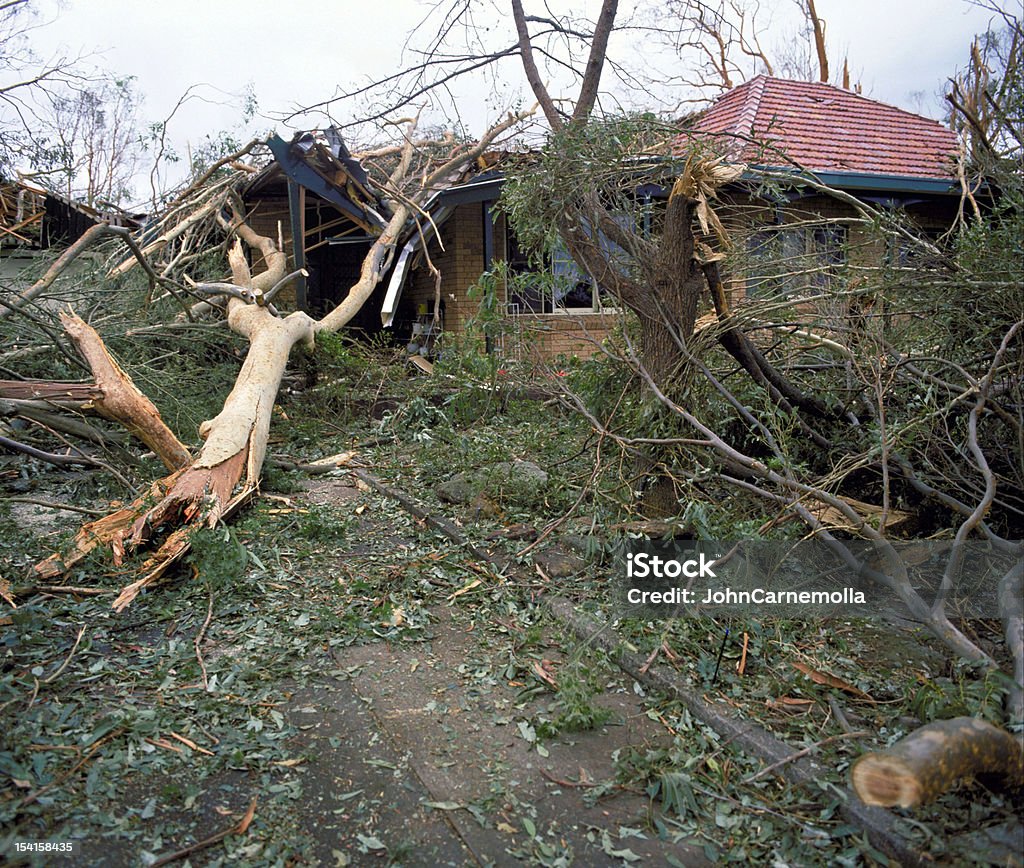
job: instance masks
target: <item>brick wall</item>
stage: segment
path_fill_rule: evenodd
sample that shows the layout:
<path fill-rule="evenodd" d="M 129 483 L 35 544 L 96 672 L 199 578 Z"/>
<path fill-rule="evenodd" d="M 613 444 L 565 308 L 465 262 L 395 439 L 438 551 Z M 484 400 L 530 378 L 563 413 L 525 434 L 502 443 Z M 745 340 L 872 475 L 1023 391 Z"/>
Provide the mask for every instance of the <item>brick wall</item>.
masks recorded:
<path fill-rule="evenodd" d="M 444 328 L 449 331 L 463 331 L 467 321 L 475 314 L 478 304 L 468 298 L 468 289 L 476 283 L 484 268 L 483 205 L 478 203 L 460 205 L 440 228 L 440 242 L 433 236 L 428 244 L 429 258 L 442 275 L 442 298 L 444 305 Z M 435 279 L 421 255 L 409 277 L 403 294 L 411 303 L 413 311 L 425 303 L 428 311 L 433 312 L 435 297 Z"/>
<path fill-rule="evenodd" d="M 573 356 L 588 358 L 600 352 L 599 345 L 614 330 L 621 320 L 620 314 L 610 312 L 576 314 L 524 314 L 509 318 L 510 334 L 505 340 L 506 346 L 505 350 L 508 355 L 521 354 L 523 361 L 532 362 L 550 361 L 560 356 Z"/>
<path fill-rule="evenodd" d="M 295 269 L 288 197 L 284 196 L 265 196 L 254 203 L 246 203 L 249 210 L 248 223 L 256 233 L 269 237 L 277 241 L 280 232 L 284 242 L 284 249 L 288 256 L 288 263 L 287 267 L 289 271 Z M 282 310 L 294 310 L 296 299 L 294 285 L 289 285 L 280 291 L 274 301 L 275 306 Z M 253 273 L 264 270 L 263 256 L 257 251 L 251 251 Z"/>

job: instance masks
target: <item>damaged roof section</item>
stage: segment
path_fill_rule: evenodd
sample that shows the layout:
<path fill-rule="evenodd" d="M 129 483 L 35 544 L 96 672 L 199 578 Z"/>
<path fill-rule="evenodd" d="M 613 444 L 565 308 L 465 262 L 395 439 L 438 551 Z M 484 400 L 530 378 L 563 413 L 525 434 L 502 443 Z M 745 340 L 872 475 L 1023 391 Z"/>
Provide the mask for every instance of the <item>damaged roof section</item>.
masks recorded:
<path fill-rule="evenodd" d="M 470 203 L 492 203 L 498 199 L 504 179 L 504 173 L 493 169 L 486 169 L 482 173 L 435 193 L 422 209 L 429 215 L 429 223 L 423 226 L 421 231 L 413 231 L 401 249 L 390 278 L 380 312 L 382 326 L 392 328 L 397 309 L 409 275 L 424 247 L 430 241 L 452 214 L 458 205 Z M 490 261 L 484 261 L 483 266 L 488 267 Z"/>
<path fill-rule="evenodd" d="M 288 141 L 274 134 L 266 142 L 275 159 L 247 184 L 242 195 L 258 230 L 276 237 L 279 227 L 296 269 L 307 269 L 309 278 L 296 280 L 295 307 L 321 314 L 340 302 L 358 278 L 358 268 L 373 241 L 381 234 L 390 219 L 392 190 L 387 189 L 388 161 L 398 159 L 400 148 L 386 148 L 363 155 L 365 164 L 350 152 L 337 128 L 299 132 Z M 479 196 L 478 184 L 484 184 L 487 197 L 496 199 L 501 177 L 492 171 L 497 155 L 488 152 L 471 167 L 446 180 L 418 209 L 402 230 L 390 272 L 382 282 L 378 293 L 366 307 L 374 319 L 359 324 L 371 331 L 390 324 L 409 272 L 420 259 L 424 243 L 430 240 L 465 196 Z M 416 152 L 430 160 L 429 145 Z"/>
<path fill-rule="evenodd" d="M 12 181 L 0 185 L 0 248 L 18 247 L 27 250 L 42 250 L 74 242 L 92 227 L 101 223 L 135 229 L 141 225 L 141 218 L 113 207 L 98 209 L 61 194 L 21 181 Z"/>
<path fill-rule="evenodd" d="M 378 234 L 388 222 L 379 214 L 379 199 L 370 189 L 370 182 L 364 169 L 350 154 L 337 131 L 333 129 L 326 131 L 311 131 L 299 133 L 288 143 L 275 134 L 266 141 L 276 161 L 254 179 L 248 190 L 255 192 L 273 180 L 276 172 L 281 172 L 291 181 L 329 202 L 369 234 Z"/>

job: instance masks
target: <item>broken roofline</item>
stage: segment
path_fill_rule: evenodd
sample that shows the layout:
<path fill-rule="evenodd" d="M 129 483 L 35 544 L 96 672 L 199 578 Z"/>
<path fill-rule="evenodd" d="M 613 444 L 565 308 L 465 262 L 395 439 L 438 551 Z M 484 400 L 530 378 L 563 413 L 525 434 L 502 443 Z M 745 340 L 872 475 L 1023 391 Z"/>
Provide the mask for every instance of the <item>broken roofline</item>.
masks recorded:
<path fill-rule="evenodd" d="M 294 146 L 298 137 L 291 142 L 287 142 L 275 133 L 267 138 L 267 144 L 280 168 L 288 180 L 314 193 L 336 207 L 356 223 L 369 232 L 382 230 L 388 222 L 373 209 L 355 202 L 337 184 L 330 181 L 319 171 L 307 162 Z"/>

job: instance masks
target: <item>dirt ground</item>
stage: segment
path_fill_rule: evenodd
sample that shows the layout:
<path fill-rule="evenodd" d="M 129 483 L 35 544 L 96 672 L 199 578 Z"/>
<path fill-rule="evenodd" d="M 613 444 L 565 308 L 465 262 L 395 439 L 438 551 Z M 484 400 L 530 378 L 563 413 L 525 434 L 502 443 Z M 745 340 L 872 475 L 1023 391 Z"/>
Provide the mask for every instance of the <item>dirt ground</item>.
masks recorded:
<path fill-rule="evenodd" d="M 680 707 L 666 702 L 546 614 L 538 603 L 545 596 L 574 593 L 574 577 L 521 565 L 500 575 L 348 474 L 303 484 L 304 491 L 266 497 L 237 531 L 251 554 L 244 568 L 219 560 L 197 560 L 192 581 L 183 575 L 146 595 L 125 616 L 111 617 L 102 597 L 49 594 L 4 620 L 5 673 L 0 761 L 9 783 L 0 796 L 5 832 L 0 844 L 13 864 L 29 862 L 11 850 L 14 840 L 78 840 L 81 853 L 45 863 L 120 866 L 175 863 L 196 865 L 702 865 L 726 861 L 785 864 L 885 864 L 861 830 L 842 822 L 827 781 L 818 793 L 798 792 L 769 776 L 744 794 L 735 785 L 767 764 L 763 757 L 742 754 Z M 790 685 L 790 697 L 759 702 L 783 710 L 766 724 L 795 745 L 796 715 L 828 704 Z M 579 705 L 593 725 L 551 727 L 568 705 L 562 697 L 577 669 L 591 688 Z M 998 826 L 1003 841 L 973 840 L 978 864 L 1011 864 L 1017 826 Z M 557 573 L 577 555 L 552 548 L 535 562 Z M 733 681 L 721 694 L 738 718 L 751 706 Z M 896 667 L 905 650 L 890 638 L 873 646 Z M 879 706 L 862 705 L 849 712 L 858 725 L 872 725 Z M 54 512 L 22 505 L 26 522 L 53 522 Z M 966 816 L 950 836 L 977 833 Z M 853 749 L 839 742 L 834 767 Z M 89 638 L 71 647 L 78 629 Z"/>

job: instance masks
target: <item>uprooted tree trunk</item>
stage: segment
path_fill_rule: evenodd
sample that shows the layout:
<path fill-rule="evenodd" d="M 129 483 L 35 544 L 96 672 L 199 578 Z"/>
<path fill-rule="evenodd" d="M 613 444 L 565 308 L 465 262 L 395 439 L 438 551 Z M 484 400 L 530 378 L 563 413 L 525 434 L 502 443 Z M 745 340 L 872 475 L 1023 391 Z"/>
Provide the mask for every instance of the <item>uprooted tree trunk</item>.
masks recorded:
<path fill-rule="evenodd" d="M 206 196 L 198 212 L 208 218 L 226 205 L 234 211 L 231 222 L 220 222 L 238 237 L 228 256 L 233 276 L 225 311 L 230 329 L 249 340 L 249 349 L 237 379 L 218 416 L 201 424 L 199 432 L 205 443 L 194 460 L 184 448 L 172 458 L 162 456 L 173 473 L 151 484 L 148 491 L 128 506 L 81 527 L 70 553 L 54 554 L 34 567 L 39 576 L 51 578 L 64 572 L 99 546 L 110 546 L 118 564 L 126 552 L 162 536 L 163 542 L 139 568 L 139 578 L 124 588 L 113 604 L 119 612 L 189 550 L 189 534 L 196 528 L 211 527 L 247 502 L 257 492 L 266 452 L 273 408 L 290 352 L 298 343 L 312 348 L 317 332 L 339 330 L 357 313 L 379 283 L 404 228 L 416 209 L 415 198 L 403 194 L 393 206 L 390 219 L 364 259 L 359 277 L 339 306 L 317 321 L 299 310 L 282 318 L 268 301 L 274 290 L 293 275 L 286 275 L 287 256 L 272 238 L 257 234 L 246 224 L 237 201 L 230 196 L 215 208 Z M 511 115 L 491 128 L 474 146 L 464 148 L 434 169 L 421 172 L 415 197 L 423 199 L 431 189 L 477 159 L 496 137 L 528 115 Z M 99 383 L 119 368 L 101 346 L 81 350 Z M 413 146 L 410 130 L 399 169 L 389 179 L 389 190 L 394 190 L 410 171 Z M 252 276 L 241 243 L 260 253 L 266 270 Z M 124 376 L 117 396 L 142 397 Z M 133 245 L 134 264 L 141 263 L 152 276 L 144 254 L 152 245 L 141 251 Z M 69 319 L 64 323 L 70 334 L 82 330 L 77 321 Z M 123 273 L 130 265 L 121 265 L 114 272 Z"/>

